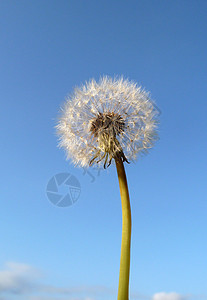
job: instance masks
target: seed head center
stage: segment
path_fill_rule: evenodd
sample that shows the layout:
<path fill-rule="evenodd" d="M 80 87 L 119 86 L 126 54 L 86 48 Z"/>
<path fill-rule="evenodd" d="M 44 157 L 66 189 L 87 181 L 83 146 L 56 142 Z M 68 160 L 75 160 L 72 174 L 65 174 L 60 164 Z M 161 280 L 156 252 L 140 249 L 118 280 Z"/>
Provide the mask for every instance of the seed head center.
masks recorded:
<path fill-rule="evenodd" d="M 91 132 L 94 136 L 95 137 L 99 136 L 101 134 L 107 134 L 110 138 L 114 137 L 114 138 L 123 132 L 125 127 L 125 123 L 122 117 L 118 114 L 113 112 L 111 114 L 110 112 L 106 113 L 101 113 L 99 112 L 97 116 L 97 117 L 92 120 L 90 130 Z"/>
<path fill-rule="evenodd" d="M 117 138 L 121 134 L 124 132 L 125 127 L 125 123 L 122 117 L 118 114 L 113 112 L 103 113 L 99 112 L 96 118 L 92 119 L 91 124 L 90 130 L 92 134 L 97 140 L 98 144 L 98 148 L 95 153 L 94 157 L 90 161 L 89 165 L 92 165 L 96 161 L 97 163 L 104 159 L 105 159 L 104 168 L 108 167 L 110 165 L 113 158 L 115 159 L 118 158 L 128 163 L 128 161 L 124 154 L 120 143 Z"/>

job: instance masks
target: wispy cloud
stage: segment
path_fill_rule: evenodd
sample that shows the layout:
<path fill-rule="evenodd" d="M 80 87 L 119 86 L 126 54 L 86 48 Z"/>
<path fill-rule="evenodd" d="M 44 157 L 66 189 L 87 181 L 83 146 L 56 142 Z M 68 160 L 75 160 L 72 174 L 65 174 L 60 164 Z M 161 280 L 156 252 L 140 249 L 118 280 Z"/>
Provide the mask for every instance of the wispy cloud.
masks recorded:
<path fill-rule="evenodd" d="M 55 297 L 55 298 L 50 296 L 50 297 L 35 296 L 32 296 L 27 298 L 29 300 L 59 300 L 63 299 L 63 298 L 57 297 L 59 298 Z M 71 297 L 73 298 L 69 297 L 71 298 L 64 298 L 64 299 L 65 300 L 96 300 L 95 298 L 83 297 L 80 298 L 79 296 L 78 298 L 76 297 L 77 298 Z"/>
<path fill-rule="evenodd" d="M 175 292 L 165 293 L 167 292 L 161 292 L 153 295 L 152 300 L 197 300 L 195 299 L 202 300 L 207 300 L 207 296 L 205 295 L 191 295 L 193 294 L 182 295 Z"/>
<path fill-rule="evenodd" d="M 36 278 L 40 276 L 37 270 L 29 265 L 11 262 L 7 262 L 4 270 L 0 271 L 0 292 L 8 292 L 17 294 L 26 292 L 34 288 L 34 283 Z"/>
<path fill-rule="evenodd" d="M 114 290 L 110 288 L 108 288 L 104 286 L 80 286 L 67 288 L 65 287 L 57 287 L 49 285 L 42 285 L 40 289 L 46 293 L 55 294 L 60 294 L 64 295 L 79 293 L 85 293 L 95 295 L 100 295 L 100 294 L 104 295 L 113 294 L 114 292 Z"/>
<path fill-rule="evenodd" d="M 159 293 L 157 293 L 153 295 L 152 300 L 186 300 L 187 298 L 174 292 L 169 293 L 161 292 Z"/>
<path fill-rule="evenodd" d="M 117 290 L 115 289 L 103 286 L 87 286 L 65 287 L 59 287 L 42 283 L 42 273 L 35 268 L 29 265 L 20 263 L 9 262 L 4 265 L 4 270 L 0 270 L 0 300 L 9 300 L 13 299 L 13 295 L 15 295 L 15 299 L 38 300 L 86 300 L 109 299 L 115 299 Z M 159 292 L 152 296 L 142 295 L 138 293 L 131 293 L 130 298 L 136 300 L 196 300 L 194 299 L 203 300 L 207 300 L 207 296 L 195 295 L 182 295 L 175 292 Z"/>
<path fill-rule="evenodd" d="M 0 270 L 0 300 L 7 300 L 12 298 L 12 295 L 16 295 L 15 298 L 18 296 L 22 298 L 26 297 L 26 299 L 33 300 L 58 300 L 62 299 L 67 300 L 96 300 L 97 296 L 102 295 L 107 297 L 108 294 L 113 295 L 113 290 L 109 288 L 102 286 L 88 286 L 66 287 L 59 287 L 45 284 L 39 281 L 43 277 L 40 271 L 29 265 L 20 263 L 7 262 L 2 270 Z"/>

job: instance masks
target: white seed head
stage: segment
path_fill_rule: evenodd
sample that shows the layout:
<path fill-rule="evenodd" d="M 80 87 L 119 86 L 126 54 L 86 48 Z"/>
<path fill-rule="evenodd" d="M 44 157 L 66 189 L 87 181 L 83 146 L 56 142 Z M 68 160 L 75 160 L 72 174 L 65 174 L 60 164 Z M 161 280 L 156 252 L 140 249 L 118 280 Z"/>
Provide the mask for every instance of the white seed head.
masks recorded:
<path fill-rule="evenodd" d="M 110 165 L 113 158 L 118 158 L 126 162 L 136 159 L 138 153 L 146 153 L 153 145 L 157 137 L 158 112 L 150 98 L 149 93 L 133 82 L 119 78 L 111 78 L 104 75 L 98 83 L 93 79 L 88 82 L 79 88 L 75 89 L 73 94 L 68 98 L 62 110 L 62 114 L 56 127 L 59 138 L 59 146 L 64 148 L 68 159 L 72 159 L 75 164 L 84 167 L 97 163 L 100 166 Z"/>

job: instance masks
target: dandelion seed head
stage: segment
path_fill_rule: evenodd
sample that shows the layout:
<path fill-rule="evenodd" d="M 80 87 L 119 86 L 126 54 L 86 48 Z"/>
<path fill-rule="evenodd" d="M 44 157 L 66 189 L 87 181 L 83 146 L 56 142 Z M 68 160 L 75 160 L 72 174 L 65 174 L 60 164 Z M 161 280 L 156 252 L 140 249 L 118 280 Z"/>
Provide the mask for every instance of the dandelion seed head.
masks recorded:
<path fill-rule="evenodd" d="M 67 158 L 72 160 L 74 164 L 84 167 L 97 163 L 100 167 L 110 165 L 113 159 L 119 158 L 126 162 L 136 159 L 139 153 L 147 153 L 157 139 L 158 112 L 150 98 L 150 94 L 135 83 L 123 78 L 112 78 L 105 76 L 97 82 L 93 79 L 87 82 L 83 86 L 74 89 L 73 94 L 67 99 L 63 108 L 61 116 L 56 127 L 59 138 L 59 146 L 65 149 Z"/>

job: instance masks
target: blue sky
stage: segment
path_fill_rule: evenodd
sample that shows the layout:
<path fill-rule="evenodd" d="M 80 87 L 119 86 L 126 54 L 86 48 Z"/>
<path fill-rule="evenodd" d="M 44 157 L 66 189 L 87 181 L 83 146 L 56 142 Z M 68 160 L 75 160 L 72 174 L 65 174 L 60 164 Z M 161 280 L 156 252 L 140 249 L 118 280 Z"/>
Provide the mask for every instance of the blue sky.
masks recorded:
<path fill-rule="evenodd" d="M 77 86 L 93 77 L 98 80 L 101 75 L 121 75 L 137 82 L 151 92 L 152 97 L 161 111 L 159 133 L 160 139 L 147 156 L 139 158 L 136 164 L 127 165 L 126 170 L 129 182 L 133 221 L 130 288 L 132 300 L 195 300 L 207 299 L 206 279 L 207 275 L 207 227 L 206 166 L 207 132 L 206 128 L 207 62 L 206 56 L 207 40 L 207 2 L 199 0 L 167 1 L 155 0 L 136 1 L 108 0 L 103 1 L 55 0 L 18 1 L 0 0 L 0 91 L 1 187 L 0 237 L 0 300 L 58 300 L 110 300 L 116 298 L 118 281 L 121 235 L 121 208 L 118 184 L 114 165 L 99 174 L 93 169 L 84 175 L 84 169 L 78 169 L 65 160 L 65 153 L 57 147 L 57 140 L 54 127 L 57 121 L 58 111 L 66 96 Z M 68 172 L 77 177 L 81 185 L 81 196 L 75 204 L 66 208 L 59 208 L 50 203 L 46 195 L 47 183 L 56 173 Z"/>

